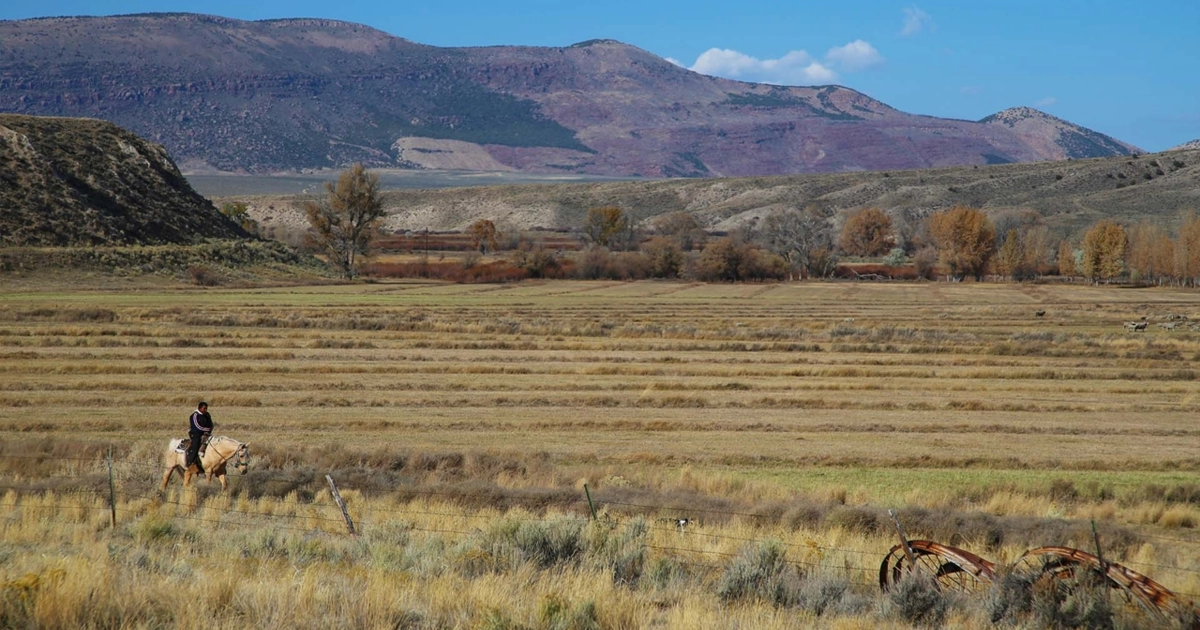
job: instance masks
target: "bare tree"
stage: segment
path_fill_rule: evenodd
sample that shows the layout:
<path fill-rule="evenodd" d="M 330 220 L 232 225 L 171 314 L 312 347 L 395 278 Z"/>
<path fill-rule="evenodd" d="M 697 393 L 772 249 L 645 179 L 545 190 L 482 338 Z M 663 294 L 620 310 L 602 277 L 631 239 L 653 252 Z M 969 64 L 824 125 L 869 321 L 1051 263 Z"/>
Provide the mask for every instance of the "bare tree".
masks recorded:
<path fill-rule="evenodd" d="M 381 221 L 385 215 L 380 194 L 378 176 L 365 170 L 360 162 L 340 174 L 336 183 L 326 182 L 327 199 L 305 202 L 306 215 L 311 228 L 308 236 L 311 243 L 324 252 L 345 277 L 352 278 L 357 274 L 358 258 L 370 256 L 373 242 L 378 233 Z"/>
<path fill-rule="evenodd" d="M 832 249 L 824 217 L 814 208 L 807 208 L 803 210 L 791 209 L 772 212 L 765 217 L 759 230 L 759 237 L 766 249 L 780 256 L 794 269 L 803 269 L 812 274 L 813 270 L 810 265 L 812 253 L 819 249 Z"/>

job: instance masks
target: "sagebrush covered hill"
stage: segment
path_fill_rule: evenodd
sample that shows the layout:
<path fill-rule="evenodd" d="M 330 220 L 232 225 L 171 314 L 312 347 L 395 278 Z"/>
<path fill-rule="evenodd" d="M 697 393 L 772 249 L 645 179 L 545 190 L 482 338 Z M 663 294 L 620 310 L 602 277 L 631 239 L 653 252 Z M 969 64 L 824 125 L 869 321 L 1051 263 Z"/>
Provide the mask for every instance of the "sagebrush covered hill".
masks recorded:
<path fill-rule="evenodd" d="M 0 114 L 0 246 L 78 246 L 188 244 L 211 238 L 249 238 L 242 228 L 221 214 L 213 204 L 193 190 L 163 147 L 145 140 L 109 122 L 89 119 L 53 118 Z"/>

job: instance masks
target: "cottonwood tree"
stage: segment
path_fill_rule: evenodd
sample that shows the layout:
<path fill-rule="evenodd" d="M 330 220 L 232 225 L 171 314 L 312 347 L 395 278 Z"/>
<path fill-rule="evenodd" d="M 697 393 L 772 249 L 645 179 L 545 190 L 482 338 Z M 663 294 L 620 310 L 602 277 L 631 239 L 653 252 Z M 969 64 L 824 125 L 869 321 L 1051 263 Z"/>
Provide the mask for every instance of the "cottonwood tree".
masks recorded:
<path fill-rule="evenodd" d="M 498 239 L 501 235 L 492 221 L 487 219 L 480 219 L 475 222 L 469 227 L 468 231 L 473 247 L 481 254 L 485 254 L 489 251 L 495 251 L 498 247 Z"/>
<path fill-rule="evenodd" d="M 1125 272 L 1125 256 L 1128 244 L 1128 238 L 1125 229 L 1113 221 L 1105 219 L 1098 222 L 1085 234 L 1082 245 L 1083 255 L 1080 267 L 1083 274 L 1094 282 L 1101 280 L 1110 281 Z"/>
<path fill-rule="evenodd" d="M 654 232 L 660 236 L 673 239 L 682 251 L 687 252 L 698 246 L 702 247 L 708 237 L 699 222 L 690 212 L 675 212 L 656 217 L 652 224 Z"/>
<path fill-rule="evenodd" d="M 843 252 L 852 256 L 869 257 L 883 256 L 896 244 L 896 237 L 891 218 L 879 208 L 865 208 L 849 216 L 839 236 L 839 246 Z"/>
<path fill-rule="evenodd" d="M 1003 242 L 996 255 L 993 264 L 995 272 L 999 275 L 1015 280 L 1020 276 L 1023 270 L 1024 258 L 1024 253 L 1020 235 L 1015 228 L 1008 230 Z"/>
<path fill-rule="evenodd" d="M 1062 277 L 1073 278 L 1079 273 L 1076 264 L 1076 259 L 1073 246 L 1070 241 L 1064 239 L 1059 245 L 1057 259 L 1058 272 Z"/>
<path fill-rule="evenodd" d="M 642 251 L 648 259 L 650 274 L 654 277 L 671 278 L 679 276 L 683 271 L 687 258 L 677 241 L 663 236 L 659 236 L 650 239 L 642 247 Z"/>
<path fill-rule="evenodd" d="M 621 208 L 614 206 L 606 206 L 588 210 L 582 227 L 582 231 L 587 240 L 594 245 L 614 250 L 627 249 L 631 247 L 636 239 L 634 226 L 630 217 Z"/>
<path fill-rule="evenodd" d="M 1174 271 L 1174 242 L 1161 225 L 1148 221 L 1143 221 L 1131 227 L 1128 233 L 1128 250 L 1126 258 L 1131 279 L 1137 281 L 1158 282 L 1163 278 L 1171 275 Z"/>
<path fill-rule="evenodd" d="M 993 224 L 981 210 L 962 206 L 958 206 L 929 216 L 929 225 L 932 238 L 938 250 L 939 263 L 945 267 L 953 279 L 960 280 L 969 274 L 980 280 L 995 249 L 995 230 Z"/>
<path fill-rule="evenodd" d="M 1184 285 L 1197 286 L 1200 282 L 1200 218 L 1189 212 L 1182 217 L 1180 230 L 1175 245 L 1175 275 Z"/>
<path fill-rule="evenodd" d="M 774 211 L 764 218 L 759 229 L 759 238 L 766 249 L 782 257 L 792 268 L 806 270 L 811 276 L 817 270 L 822 276 L 827 269 L 814 270 L 812 265 L 814 252 L 821 249 L 828 251 L 832 249 L 824 217 L 814 208 L 794 209 Z M 832 256 L 821 256 L 823 262 Z"/>
<path fill-rule="evenodd" d="M 382 219 L 385 215 L 380 194 L 378 176 L 365 170 L 360 162 L 341 172 L 336 183 L 330 182 L 325 183 L 327 197 L 323 200 L 306 202 L 305 207 L 307 218 L 312 230 L 308 233 L 310 243 L 326 254 L 347 279 L 356 276 L 359 259 L 370 255 L 373 243 L 378 234 Z"/>

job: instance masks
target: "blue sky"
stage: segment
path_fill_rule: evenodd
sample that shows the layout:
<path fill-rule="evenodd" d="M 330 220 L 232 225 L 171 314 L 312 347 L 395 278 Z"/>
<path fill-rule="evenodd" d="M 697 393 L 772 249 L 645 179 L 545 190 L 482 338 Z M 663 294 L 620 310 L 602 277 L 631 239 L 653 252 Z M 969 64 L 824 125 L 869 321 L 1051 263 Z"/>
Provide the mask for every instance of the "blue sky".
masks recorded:
<path fill-rule="evenodd" d="M 1007 0 L 1003 2 L 924 0 L 915 3 L 844 0 L 832 2 L 607 0 L 596 2 L 561 0 L 470 0 L 401 2 L 345 0 L 335 2 L 198 0 L 165 3 L 147 0 L 43 0 L 37 3 L 5 2 L 0 7 L 0 20 L 59 15 L 94 15 L 162 11 L 200 12 L 243 19 L 322 17 L 362 23 L 417 42 L 443 46 L 470 46 L 503 44 L 560 46 L 595 38 L 618 39 L 704 73 L 739 79 L 798 85 L 835 83 L 856 89 L 906 112 L 974 120 L 1011 106 L 1029 105 L 1155 152 L 1200 137 L 1200 2 L 1189 0 L 1147 3 L 1100 0 Z"/>

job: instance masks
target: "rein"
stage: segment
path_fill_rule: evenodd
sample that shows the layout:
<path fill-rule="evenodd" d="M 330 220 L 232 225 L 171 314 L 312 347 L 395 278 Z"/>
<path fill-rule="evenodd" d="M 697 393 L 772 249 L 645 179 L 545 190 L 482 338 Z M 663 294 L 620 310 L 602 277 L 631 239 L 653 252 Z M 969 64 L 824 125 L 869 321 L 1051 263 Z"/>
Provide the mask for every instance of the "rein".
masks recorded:
<path fill-rule="evenodd" d="M 233 465 L 235 469 L 240 468 L 244 474 L 249 465 L 248 458 L 248 450 L 245 443 L 239 443 L 235 449 L 227 455 L 222 454 L 220 449 L 214 447 L 212 441 L 209 441 L 209 447 L 214 449 L 221 459 L 216 464 L 217 467 L 231 460 L 236 456 L 237 460 Z M 225 440 L 218 441 L 218 445 L 226 440 L 231 441 L 235 441 L 229 438 L 225 438 Z"/>

